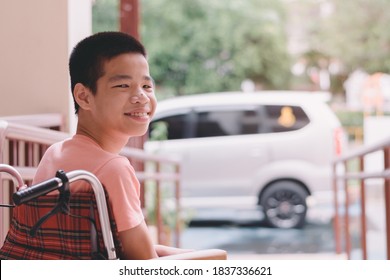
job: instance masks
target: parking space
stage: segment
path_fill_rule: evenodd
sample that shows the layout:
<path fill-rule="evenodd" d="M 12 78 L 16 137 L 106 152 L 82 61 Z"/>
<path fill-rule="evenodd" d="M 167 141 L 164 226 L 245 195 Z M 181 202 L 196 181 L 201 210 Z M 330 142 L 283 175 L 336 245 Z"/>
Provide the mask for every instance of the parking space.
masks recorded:
<path fill-rule="evenodd" d="M 251 259 L 255 258 L 262 259 L 310 258 L 329 259 L 340 259 L 345 258 L 345 254 L 339 255 L 335 255 L 335 243 L 332 220 L 325 219 L 320 215 L 321 211 L 314 211 L 304 228 L 300 229 L 279 229 L 267 227 L 263 222 L 254 222 L 238 223 L 227 220 L 211 221 L 204 220 L 191 223 L 189 227 L 183 231 L 182 238 L 182 247 L 198 249 L 217 248 L 226 250 L 231 258 Z M 382 206 L 379 200 L 370 201 L 367 213 L 368 219 L 368 232 L 367 236 L 368 254 L 368 259 L 386 259 L 384 243 L 385 239 L 384 234 L 385 232 L 383 220 L 384 216 L 381 212 Z M 360 247 L 360 230 L 359 213 L 358 203 L 351 207 L 350 211 L 351 217 L 350 222 L 350 226 L 352 246 L 351 259 L 362 259 Z"/>
<path fill-rule="evenodd" d="M 286 254 L 333 254 L 335 249 L 332 226 L 328 223 L 320 224 L 308 224 L 302 229 L 280 229 L 270 228 L 258 223 L 235 224 L 227 221 L 223 222 L 210 222 L 203 221 L 198 223 L 193 224 L 183 232 L 182 241 L 183 247 L 191 247 L 196 249 L 215 248 L 219 248 L 228 251 L 230 255 L 241 255 Z"/>

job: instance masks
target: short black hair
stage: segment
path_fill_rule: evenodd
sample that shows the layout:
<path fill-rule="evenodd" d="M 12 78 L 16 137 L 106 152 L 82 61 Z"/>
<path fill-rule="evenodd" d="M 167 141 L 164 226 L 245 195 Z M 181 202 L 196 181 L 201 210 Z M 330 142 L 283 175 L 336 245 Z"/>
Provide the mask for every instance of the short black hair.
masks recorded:
<path fill-rule="evenodd" d="M 69 70 L 71 82 L 71 88 L 76 114 L 78 113 L 79 106 L 75 100 L 73 94 L 74 88 L 77 83 L 80 83 L 89 88 L 94 93 L 96 93 L 97 87 L 97 80 L 104 75 L 103 71 L 104 63 L 109 60 L 119 55 L 126 53 L 139 53 L 146 57 L 146 51 L 143 45 L 134 37 L 125 33 L 119 32 L 99 32 L 84 39 L 75 46 L 70 56 L 69 63 Z"/>

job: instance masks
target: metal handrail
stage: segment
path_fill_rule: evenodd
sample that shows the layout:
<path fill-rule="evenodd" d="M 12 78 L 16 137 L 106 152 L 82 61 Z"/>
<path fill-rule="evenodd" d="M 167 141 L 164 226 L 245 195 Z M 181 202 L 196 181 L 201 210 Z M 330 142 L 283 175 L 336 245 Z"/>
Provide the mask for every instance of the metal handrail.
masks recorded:
<path fill-rule="evenodd" d="M 345 199 L 344 203 L 345 211 L 345 250 L 349 259 L 351 258 L 351 245 L 349 225 L 349 209 L 350 199 L 348 191 L 348 184 L 350 180 L 360 180 L 360 203 L 361 213 L 360 217 L 361 225 L 361 237 L 362 259 L 368 259 L 367 248 L 367 239 L 366 235 L 367 231 L 366 210 L 366 197 L 365 192 L 367 187 L 365 183 L 366 179 L 380 178 L 384 179 L 384 198 L 385 208 L 386 230 L 386 247 L 387 259 L 390 260 L 390 138 L 389 138 L 372 145 L 360 148 L 345 155 L 340 156 L 333 161 L 333 174 L 335 218 L 334 221 L 334 230 L 336 246 L 336 253 L 340 254 L 342 252 L 341 239 L 341 228 L 339 211 L 338 182 L 342 181 L 344 185 Z M 364 160 L 366 156 L 377 152 L 382 152 L 384 160 L 382 171 L 370 172 L 365 171 Z M 347 164 L 353 160 L 359 160 L 359 170 L 356 172 L 350 172 L 347 167 Z M 338 172 L 340 164 L 344 170 L 343 175 Z"/>
<path fill-rule="evenodd" d="M 147 153 L 141 150 L 128 147 L 124 147 L 120 154 L 128 158 L 141 160 L 145 162 L 150 161 L 154 161 L 156 164 L 156 172 L 137 172 L 136 175 L 140 182 L 144 182 L 147 180 L 153 180 L 157 182 L 156 189 L 155 210 L 156 208 L 156 225 L 158 234 L 157 238 L 158 243 L 162 243 L 163 241 L 161 232 L 163 231 L 163 227 L 161 205 L 162 196 L 161 195 L 161 182 L 166 181 L 174 182 L 175 210 L 176 210 L 175 221 L 175 246 L 180 248 L 180 234 L 181 230 L 180 221 L 181 217 L 180 216 L 181 208 L 180 201 L 181 191 L 180 193 L 181 172 L 180 168 L 181 166 L 181 162 L 178 158 Z M 174 173 L 163 173 L 161 169 L 163 164 L 171 164 L 174 168 Z"/>
<path fill-rule="evenodd" d="M 8 173 L 11 177 L 12 178 L 14 178 L 17 182 L 17 188 L 21 188 L 21 187 L 25 186 L 23 179 L 19 172 L 13 167 L 6 164 L 0 164 L 0 172 L 4 172 Z"/>

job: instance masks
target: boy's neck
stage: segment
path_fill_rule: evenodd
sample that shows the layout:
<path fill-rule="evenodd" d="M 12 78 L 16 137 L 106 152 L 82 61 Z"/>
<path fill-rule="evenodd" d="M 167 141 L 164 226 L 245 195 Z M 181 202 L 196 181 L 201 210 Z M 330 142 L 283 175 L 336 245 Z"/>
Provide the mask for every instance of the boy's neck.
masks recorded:
<path fill-rule="evenodd" d="M 119 153 L 127 143 L 129 139 L 130 138 L 124 137 L 120 137 L 113 135 L 105 134 L 101 132 L 97 133 L 94 133 L 94 131 L 90 129 L 86 129 L 83 125 L 79 123 L 77 126 L 76 134 L 85 136 L 91 139 L 95 142 L 104 150 L 111 153 L 115 154 L 119 154 Z"/>

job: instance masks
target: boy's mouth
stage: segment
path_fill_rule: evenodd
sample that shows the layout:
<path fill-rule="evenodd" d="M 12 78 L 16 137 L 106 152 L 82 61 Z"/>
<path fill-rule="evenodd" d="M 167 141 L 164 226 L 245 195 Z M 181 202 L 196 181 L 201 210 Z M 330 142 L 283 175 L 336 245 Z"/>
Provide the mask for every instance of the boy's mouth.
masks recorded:
<path fill-rule="evenodd" d="M 144 117 L 149 116 L 149 112 L 132 112 L 130 113 L 125 113 L 125 115 L 135 117 Z"/>

